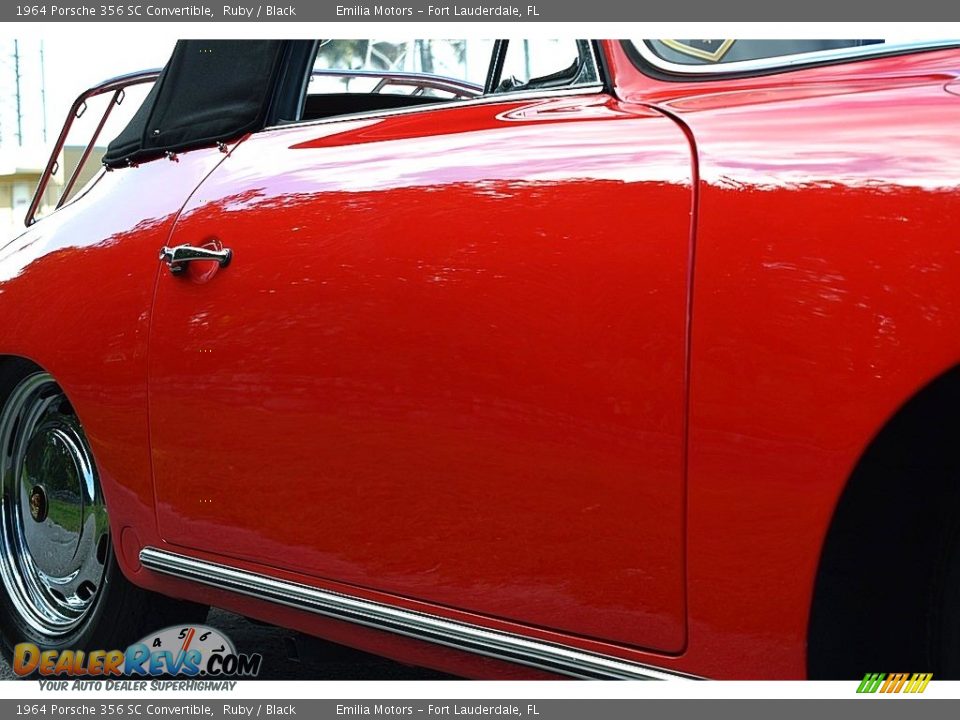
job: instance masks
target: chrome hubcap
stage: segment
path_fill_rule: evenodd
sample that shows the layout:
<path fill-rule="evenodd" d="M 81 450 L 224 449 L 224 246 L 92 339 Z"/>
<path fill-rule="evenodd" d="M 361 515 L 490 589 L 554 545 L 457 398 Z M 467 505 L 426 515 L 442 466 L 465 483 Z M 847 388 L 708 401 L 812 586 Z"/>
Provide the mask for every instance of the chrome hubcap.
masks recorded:
<path fill-rule="evenodd" d="M 104 579 L 109 543 L 107 516 L 94 463 L 81 428 L 66 397 L 48 373 L 36 373 L 26 378 L 14 389 L 0 416 L 0 491 L 0 574 L 14 607 L 29 626 L 48 636 L 63 636 L 81 623 L 93 606 Z"/>

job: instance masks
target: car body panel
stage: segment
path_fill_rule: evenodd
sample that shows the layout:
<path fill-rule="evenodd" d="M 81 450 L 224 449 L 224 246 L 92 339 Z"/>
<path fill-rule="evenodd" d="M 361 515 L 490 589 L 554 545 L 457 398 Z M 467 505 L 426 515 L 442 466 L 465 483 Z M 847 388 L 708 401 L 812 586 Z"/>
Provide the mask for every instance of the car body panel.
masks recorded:
<path fill-rule="evenodd" d="M 706 676 L 803 677 L 809 608 L 822 546 L 837 499 L 871 439 L 909 398 L 960 361 L 960 246 L 952 227 L 960 213 L 960 159 L 956 139 L 960 99 L 943 91 L 960 69 L 960 54 L 953 50 L 872 59 L 758 78 L 618 88 L 628 98 L 648 97 L 687 126 L 696 140 L 700 178 L 694 283 L 689 454 L 690 648 L 712 649 L 690 663 Z"/>
<path fill-rule="evenodd" d="M 28 358 L 55 375 L 79 415 L 97 462 L 117 538 L 124 526 L 140 527 L 142 535 L 155 526 L 147 411 L 147 341 L 155 279 L 158 271 L 157 251 L 167 240 L 176 217 L 192 190 L 226 155 L 216 149 L 202 149 L 181 155 L 176 163 L 166 160 L 99 174 L 75 199 L 0 248 L 0 326 L 4 327 L 2 353 Z"/>
<path fill-rule="evenodd" d="M 958 50 L 898 54 L 753 77 L 672 81 L 641 73 L 618 41 L 601 43 L 613 98 L 488 103 L 270 130 L 246 139 L 194 195 L 172 238 L 172 222 L 195 186 L 226 156 L 214 147 L 107 173 L 82 196 L 0 250 L 0 353 L 29 357 L 56 375 L 79 411 L 98 462 L 124 574 L 143 587 L 216 605 L 410 662 L 475 677 L 542 677 L 543 673 L 146 571 L 137 558 L 147 544 L 271 576 L 599 653 L 704 676 L 734 678 L 804 678 L 810 602 L 823 542 L 837 501 L 868 443 L 915 392 L 960 362 L 960 248 L 952 231 L 957 215 Z M 206 241 L 214 237 L 236 250 L 235 263 L 218 272 L 173 278 L 155 257 L 162 243 Z M 318 476 L 331 489 L 345 476 L 364 480 L 320 504 L 297 482 L 319 449 L 338 472 Z M 694 196 L 695 253 L 680 236 L 681 197 Z M 154 291 L 150 408 L 156 445 L 151 462 L 147 418 L 147 336 Z M 534 233 L 575 227 L 587 245 L 549 246 Z M 639 166 L 656 126 L 673 161 Z M 261 432 L 287 451 L 292 463 L 266 467 Z M 340 350 L 304 358 L 290 326 L 305 321 L 312 348 Z M 449 493 L 448 466 L 471 485 L 469 508 Z M 490 242 L 518 231 L 533 239 L 524 254 Z M 321 385 L 338 405 L 306 404 L 299 390 Z M 440 367 L 411 340 L 426 338 L 448 350 Z M 659 223 L 670 241 L 656 257 L 644 232 Z M 583 127 L 589 150 L 562 164 L 578 133 L 560 126 Z M 657 434 L 639 412 L 652 398 L 663 422 Z M 417 305 L 389 287 L 400 278 L 417 288 Z M 603 324 L 629 331 L 629 317 L 648 334 L 607 335 Z M 635 190 L 661 182 L 662 207 Z M 639 293 L 655 275 L 670 299 Z M 330 509 L 376 521 L 354 528 Z M 313 192 L 325 198 L 310 216 L 303 199 Z M 314 246 L 331 252 L 334 265 L 312 260 Z M 454 254 L 469 238 L 485 255 Z M 302 278 L 336 280 L 333 287 L 287 281 Z M 546 200 L 566 202 L 555 213 L 537 212 Z M 611 309 L 614 299 L 634 309 L 626 319 Z M 570 542 L 574 530 L 604 555 Z M 620 265 L 594 264 L 598 247 Z M 524 280 L 499 289 L 493 274 Z M 402 467 L 376 464 L 383 455 L 401 459 Z M 519 346 L 529 365 L 510 368 Z M 538 115 L 551 106 L 562 119 L 546 121 Z M 412 533 L 435 515 L 445 523 Z M 611 364 L 617 348 L 634 363 Z M 506 125 L 514 142 L 493 142 Z M 631 609 L 633 588 L 649 590 Z M 491 314 L 512 322 L 491 330 Z M 251 505 L 237 487 L 259 493 Z M 320 293 L 337 302 L 322 312 Z M 655 571 L 639 581 L 627 570 Z M 294 238 L 309 227 L 314 243 Z M 654 328 L 660 344 L 642 345 Z M 361 161 L 359 175 L 341 168 Z M 658 351 L 669 361 L 652 369 Z"/>
<path fill-rule="evenodd" d="M 688 261 L 692 199 L 690 147 L 681 129 L 660 113 L 620 106 L 603 94 L 550 100 L 492 103 L 368 120 L 338 121 L 268 131 L 245 140 L 199 189 L 176 225 L 171 243 L 203 244 L 215 237 L 234 252 L 230 265 L 211 276 L 163 274 L 159 279 L 150 342 L 151 425 L 160 530 L 167 542 L 492 616 L 673 652 L 684 647 L 682 464 Z"/>

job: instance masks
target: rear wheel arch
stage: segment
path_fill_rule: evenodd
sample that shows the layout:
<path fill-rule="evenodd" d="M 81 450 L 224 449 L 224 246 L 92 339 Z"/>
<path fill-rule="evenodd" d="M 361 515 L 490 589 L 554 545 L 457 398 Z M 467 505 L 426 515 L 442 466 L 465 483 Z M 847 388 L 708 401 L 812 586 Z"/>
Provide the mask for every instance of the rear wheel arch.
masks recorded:
<path fill-rule="evenodd" d="M 69 559 L 69 547 L 66 543 L 48 543 L 40 549 L 36 532 L 56 531 L 61 540 L 67 535 L 78 538 L 78 549 L 93 527 L 105 528 L 106 506 L 100 492 L 96 469 L 80 423 L 64 391 L 46 370 L 29 359 L 0 354 L 0 434 L 5 439 L 2 450 L 6 470 L 0 480 L 0 491 L 4 496 L 3 530 L 0 534 L 0 573 L 4 587 L 0 599 L 0 651 L 10 658 L 16 644 L 24 641 L 51 648 L 111 649 L 139 639 L 147 632 L 178 622 L 196 622 L 204 620 L 206 607 L 192 603 L 175 600 L 137 588 L 121 572 L 107 531 L 90 553 L 103 570 L 91 575 L 93 591 L 82 598 L 85 604 L 72 616 L 58 616 L 58 593 L 46 593 L 36 577 L 46 577 L 51 569 L 45 565 L 42 573 L 30 573 L 31 567 L 51 563 L 59 567 L 56 550 L 62 544 Z M 28 421 L 33 411 L 18 415 L 6 413 L 8 407 L 14 409 L 32 383 L 40 383 L 46 396 L 59 398 L 55 416 L 70 421 L 49 431 L 62 438 L 68 428 L 74 431 L 66 440 L 71 447 L 80 448 L 90 470 L 80 484 L 88 490 L 70 509 L 61 510 L 59 520 L 54 514 L 53 502 L 68 503 L 61 478 L 73 477 L 65 465 L 38 460 L 41 473 L 29 469 L 33 450 L 23 451 L 36 438 L 45 438 L 47 425 Z M 15 506 L 22 508 L 20 489 L 34 485 L 43 488 L 48 512 L 29 512 L 12 510 Z M 33 528 L 22 534 L 7 532 L 14 525 Z M 8 463 L 8 458 L 23 458 L 25 463 Z"/>
<path fill-rule="evenodd" d="M 941 677 L 960 677 L 960 605 L 955 598 L 960 592 L 960 448 L 960 365 L 933 380 L 904 404 L 873 439 L 851 475 L 837 505 L 823 547 L 811 603 L 807 655 L 808 675 L 812 678 L 857 679 L 867 672 L 933 672 Z"/>

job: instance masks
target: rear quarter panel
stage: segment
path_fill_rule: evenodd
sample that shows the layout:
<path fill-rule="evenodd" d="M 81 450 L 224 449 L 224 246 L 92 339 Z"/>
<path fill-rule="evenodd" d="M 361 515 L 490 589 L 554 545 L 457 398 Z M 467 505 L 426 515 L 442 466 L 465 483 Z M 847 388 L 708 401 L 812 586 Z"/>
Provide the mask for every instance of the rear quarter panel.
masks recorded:
<path fill-rule="evenodd" d="M 119 540 L 124 527 L 138 528 L 145 541 L 156 528 L 148 442 L 146 376 L 147 335 L 159 253 L 184 202 L 203 177 L 226 156 L 214 148 L 181 154 L 175 162 L 162 158 L 139 166 L 105 172 L 81 195 L 0 248 L 0 354 L 25 357 L 53 374 L 65 391 L 82 421 L 98 465 L 115 539 Z M 137 567 L 121 558 L 121 565 L 128 573 Z"/>
<path fill-rule="evenodd" d="M 670 84 L 642 77 L 616 44 L 610 47 L 624 96 L 658 105 L 689 127 L 696 141 L 700 179 L 694 270 L 690 394 L 688 542 L 690 649 L 684 664 L 694 672 L 721 677 L 803 677 L 809 609 L 822 545 L 837 499 L 870 440 L 909 397 L 960 361 L 960 260 L 957 129 L 960 125 L 960 99 L 950 91 L 960 60 L 956 50 L 873 59 L 752 79 Z"/>

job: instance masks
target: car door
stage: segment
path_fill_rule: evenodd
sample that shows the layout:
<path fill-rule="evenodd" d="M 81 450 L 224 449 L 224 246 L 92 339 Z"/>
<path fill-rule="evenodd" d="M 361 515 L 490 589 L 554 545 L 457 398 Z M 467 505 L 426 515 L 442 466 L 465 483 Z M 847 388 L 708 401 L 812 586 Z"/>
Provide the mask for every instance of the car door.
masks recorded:
<path fill-rule="evenodd" d="M 605 93 L 593 77 L 564 87 L 276 127 L 254 134 L 238 146 L 191 198 L 174 229 L 170 242 L 232 251 L 229 265 L 193 263 L 185 273 L 160 273 L 150 333 L 150 417 L 158 524 L 165 542 L 266 572 L 295 573 L 303 582 L 344 584 L 396 597 L 577 635 L 674 652 L 684 647 L 684 397 L 692 184 L 689 142 L 672 120 L 650 109 L 624 105 Z"/>

